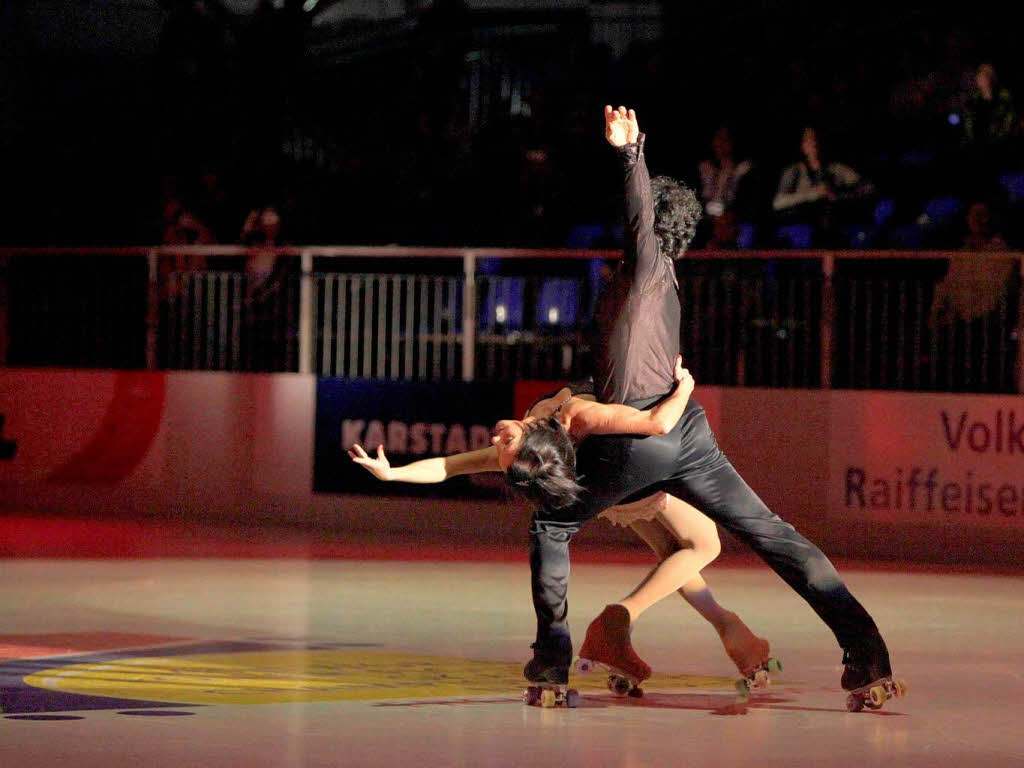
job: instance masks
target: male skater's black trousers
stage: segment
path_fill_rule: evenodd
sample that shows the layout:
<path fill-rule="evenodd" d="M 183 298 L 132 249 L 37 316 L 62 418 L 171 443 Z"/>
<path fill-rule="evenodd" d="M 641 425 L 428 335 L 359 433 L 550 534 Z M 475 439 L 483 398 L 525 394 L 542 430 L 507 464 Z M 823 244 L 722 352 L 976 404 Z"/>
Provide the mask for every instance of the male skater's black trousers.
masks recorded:
<path fill-rule="evenodd" d="M 637 438 L 615 436 L 586 439 L 578 451 L 577 472 L 588 492 L 584 502 L 567 510 L 535 511 L 530 528 L 530 558 L 534 607 L 538 618 L 537 651 L 567 664 L 571 656 L 567 600 L 570 540 L 581 524 L 608 507 L 661 490 L 693 505 L 752 549 L 811 606 L 833 633 L 843 649 L 862 647 L 885 648 L 874 621 L 848 590 L 831 562 L 818 548 L 770 510 L 740 477 L 718 446 L 702 407 L 691 398 L 683 417 L 672 431 L 664 436 Z M 630 404 L 645 408 L 651 402 Z"/>

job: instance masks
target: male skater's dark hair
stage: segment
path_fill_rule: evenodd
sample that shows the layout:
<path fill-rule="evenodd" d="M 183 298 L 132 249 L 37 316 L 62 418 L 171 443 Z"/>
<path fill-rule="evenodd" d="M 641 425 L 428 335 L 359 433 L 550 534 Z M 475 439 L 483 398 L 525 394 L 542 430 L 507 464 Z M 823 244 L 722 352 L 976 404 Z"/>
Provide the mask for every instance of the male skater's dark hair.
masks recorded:
<path fill-rule="evenodd" d="M 665 176 L 656 176 L 651 181 L 651 186 L 655 219 L 653 229 L 662 253 L 676 259 L 681 257 L 695 236 L 702 213 L 702 207 L 693 190 L 673 179 Z"/>
<path fill-rule="evenodd" d="M 549 509 L 560 509 L 574 504 L 581 496 L 584 488 L 577 483 L 575 471 L 575 451 L 570 437 L 560 422 L 554 417 L 530 423 L 524 431 L 516 457 L 506 471 L 506 481 L 512 488 L 521 492 L 531 500 Z"/>

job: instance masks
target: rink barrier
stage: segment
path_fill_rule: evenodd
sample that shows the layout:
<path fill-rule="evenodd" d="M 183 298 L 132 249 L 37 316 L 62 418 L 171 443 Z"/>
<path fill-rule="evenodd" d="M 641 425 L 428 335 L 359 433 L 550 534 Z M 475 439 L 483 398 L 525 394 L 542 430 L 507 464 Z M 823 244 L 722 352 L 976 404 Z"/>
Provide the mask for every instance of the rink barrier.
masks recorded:
<path fill-rule="evenodd" d="M 319 378 L 308 374 L 257 374 L 0 368 L 0 515 L 10 518 L 150 521 L 207 526 L 279 526 L 307 532 L 312 539 L 373 544 L 420 543 L 425 547 L 502 546 L 522 553 L 531 510 L 521 499 L 507 494 L 499 474 L 489 473 L 431 485 L 382 484 L 346 457 L 356 441 L 371 451 L 382 442 L 395 465 L 487 445 L 494 421 L 514 413 L 555 382 L 401 382 Z M 1024 409 L 1018 396 L 698 386 L 695 395 L 728 458 L 765 503 L 833 556 L 947 563 L 1020 563 L 1024 558 L 1024 486 L 1019 469 L 1024 457 Z M 630 547 L 636 537 L 597 520 L 583 528 L 579 542 Z M 59 528 L 34 529 L 30 524 L 18 536 L 58 536 L 40 543 L 48 553 L 59 552 Z M 0 535 L 0 557 L 11 553 Z M 727 550 L 739 547 L 723 534 Z"/>
<path fill-rule="evenodd" d="M 587 368 L 588 336 L 603 263 L 619 257 L 619 251 L 320 246 L 255 249 L 239 246 L 165 246 L 146 248 L 0 248 L 0 363 L 173 370 L 273 371 L 391 380 L 452 381 L 573 378 Z M 1019 336 L 1023 254 L 883 251 L 692 251 L 677 266 L 683 310 L 682 345 L 688 364 L 703 383 L 730 386 L 1016 392 L 1024 380 Z M 973 317 L 937 318 L 934 308 L 944 269 L 954 255 L 977 260 L 979 273 L 1014 260 L 1015 282 Z"/>

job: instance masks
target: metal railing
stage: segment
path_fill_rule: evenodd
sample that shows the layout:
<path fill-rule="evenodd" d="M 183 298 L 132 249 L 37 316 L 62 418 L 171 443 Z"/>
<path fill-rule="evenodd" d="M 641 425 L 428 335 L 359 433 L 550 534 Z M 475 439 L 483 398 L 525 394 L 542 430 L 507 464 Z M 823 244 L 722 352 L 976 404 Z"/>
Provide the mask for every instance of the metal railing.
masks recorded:
<path fill-rule="evenodd" d="M 0 361 L 8 364 L 250 371 L 291 371 L 341 377 L 434 380 L 456 379 L 573 378 L 587 370 L 588 334 L 603 263 L 620 255 L 609 251 L 363 247 L 311 247 L 252 250 L 237 246 L 0 250 Z M 1021 352 L 1018 342 L 1022 253 L 742 251 L 724 252 L 694 251 L 677 265 L 683 314 L 681 342 L 688 364 L 702 383 L 746 386 L 904 389 L 1019 392 Z M 981 298 L 972 298 L 975 286 L 953 284 L 976 273 L 985 278 Z M 951 260 L 960 266 L 948 277 L 942 277 Z"/>

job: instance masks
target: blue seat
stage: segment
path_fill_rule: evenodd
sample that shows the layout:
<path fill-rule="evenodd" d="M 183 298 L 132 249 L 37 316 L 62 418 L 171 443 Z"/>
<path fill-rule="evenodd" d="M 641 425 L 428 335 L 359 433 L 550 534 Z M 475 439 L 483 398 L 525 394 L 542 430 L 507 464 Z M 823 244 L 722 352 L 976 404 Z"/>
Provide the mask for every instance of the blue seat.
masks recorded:
<path fill-rule="evenodd" d="M 778 238 L 790 248 L 797 249 L 808 248 L 812 247 L 813 235 L 813 227 L 803 224 L 792 224 L 779 227 L 777 234 Z"/>
<path fill-rule="evenodd" d="M 928 168 L 934 165 L 935 159 L 932 153 L 923 149 L 912 149 L 901 156 L 899 163 L 903 168 L 914 168 L 919 169 Z"/>
<path fill-rule="evenodd" d="M 934 198 L 925 204 L 923 212 L 927 219 L 926 223 L 935 224 L 945 223 L 960 212 L 962 205 L 960 200 L 954 196 L 949 195 Z"/>
<path fill-rule="evenodd" d="M 502 259 L 492 258 L 481 258 L 476 260 L 475 265 L 475 274 L 483 276 L 490 276 L 499 274 Z"/>
<path fill-rule="evenodd" d="M 604 226 L 597 224 L 583 224 L 571 228 L 568 235 L 566 243 L 569 248 L 589 249 L 594 247 L 605 235 L 606 231 Z"/>
<path fill-rule="evenodd" d="M 891 234 L 891 240 L 894 247 L 906 249 L 916 249 L 920 248 L 923 241 L 923 232 L 920 227 L 913 225 L 906 225 L 894 228 Z"/>
<path fill-rule="evenodd" d="M 1007 173 L 1000 176 L 1000 183 L 1006 191 L 1008 197 L 1008 201 L 1012 206 L 1024 200 L 1024 173 Z"/>
<path fill-rule="evenodd" d="M 738 228 L 737 247 L 741 249 L 749 249 L 755 247 L 756 241 L 756 227 L 753 223 L 747 222 L 742 222 Z"/>
<path fill-rule="evenodd" d="M 536 325 L 538 329 L 574 326 L 576 324 L 579 311 L 579 286 L 577 281 L 563 278 L 547 279 L 541 284 L 538 292 L 536 310 Z"/>
<path fill-rule="evenodd" d="M 481 282 L 479 290 L 483 293 L 480 303 L 481 310 L 480 325 L 482 330 L 490 331 L 497 327 L 507 330 L 522 330 L 523 326 L 525 282 L 525 278 L 503 277 L 493 277 Z"/>
<path fill-rule="evenodd" d="M 873 220 L 876 228 L 881 228 L 892 218 L 895 212 L 896 204 L 895 199 L 880 199 L 876 204 L 873 214 Z"/>

